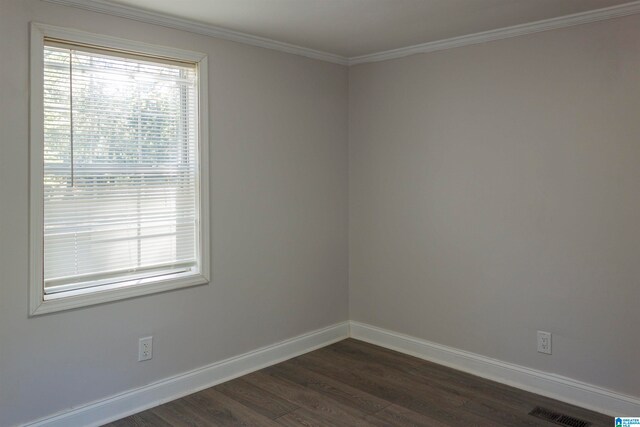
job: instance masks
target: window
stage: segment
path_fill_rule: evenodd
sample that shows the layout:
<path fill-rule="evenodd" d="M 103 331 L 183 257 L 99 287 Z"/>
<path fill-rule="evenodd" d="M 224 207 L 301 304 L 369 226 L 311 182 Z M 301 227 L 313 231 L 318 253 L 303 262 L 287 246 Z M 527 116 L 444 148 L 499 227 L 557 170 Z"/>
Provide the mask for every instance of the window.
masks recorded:
<path fill-rule="evenodd" d="M 208 282 L 206 162 L 206 118 L 203 114 L 203 91 L 207 60 L 203 55 L 135 43 L 42 25 L 34 23 L 32 35 L 32 66 L 31 259 L 32 277 L 31 314 L 38 314 Z"/>

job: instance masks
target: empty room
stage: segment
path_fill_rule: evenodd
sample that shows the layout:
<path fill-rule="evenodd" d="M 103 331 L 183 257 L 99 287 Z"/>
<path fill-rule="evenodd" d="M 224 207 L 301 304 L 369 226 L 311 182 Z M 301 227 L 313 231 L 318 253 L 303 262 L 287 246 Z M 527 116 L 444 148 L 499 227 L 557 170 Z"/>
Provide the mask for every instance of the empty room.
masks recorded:
<path fill-rule="evenodd" d="M 640 426 L 640 0 L 0 0 L 0 427 L 269 426 Z"/>

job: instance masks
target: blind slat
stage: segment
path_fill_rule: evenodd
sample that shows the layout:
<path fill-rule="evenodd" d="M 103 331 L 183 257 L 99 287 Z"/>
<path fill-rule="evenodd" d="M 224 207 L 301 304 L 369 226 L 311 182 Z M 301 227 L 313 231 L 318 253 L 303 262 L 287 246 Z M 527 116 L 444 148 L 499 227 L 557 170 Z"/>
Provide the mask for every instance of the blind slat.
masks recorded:
<path fill-rule="evenodd" d="M 192 64 L 51 41 L 45 41 L 44 60 L 44 292 L 49 294 L 164 274 L 182 272 L 196 265 L 198 225 L 197 104 L 196 67 Z"/>

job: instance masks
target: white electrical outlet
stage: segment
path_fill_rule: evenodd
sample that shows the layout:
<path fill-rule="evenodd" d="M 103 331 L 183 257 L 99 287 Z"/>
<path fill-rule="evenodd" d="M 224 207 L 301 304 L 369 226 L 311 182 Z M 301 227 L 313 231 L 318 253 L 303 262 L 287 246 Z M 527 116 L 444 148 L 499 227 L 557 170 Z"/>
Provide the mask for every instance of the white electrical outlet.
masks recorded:
<path fill-rule="evenodd" d="M 537 351 L 541 353 L 548 354 L 552 354 L 551 333 L 542 331 L 537 331 Z"/>
<path fill-rule="evenodd" d="M 141 338 L 139 340 L 139 344 L 138 361 L 145 361 L 151 359 L 153 354 L 153 336 Z"/>

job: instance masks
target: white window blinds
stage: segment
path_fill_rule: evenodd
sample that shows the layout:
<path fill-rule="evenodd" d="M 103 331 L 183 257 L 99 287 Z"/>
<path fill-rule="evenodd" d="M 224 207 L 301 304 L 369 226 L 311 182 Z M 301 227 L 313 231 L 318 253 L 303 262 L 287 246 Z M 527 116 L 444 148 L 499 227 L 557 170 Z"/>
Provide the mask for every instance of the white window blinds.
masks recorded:
<path fill-rule="evenodd" d="M 195 65 L 45 40 L 44 59 L 44 294 L 51 294 L 90 287 L 142 283 L 149 278 L 194 272 L 198 264 L 198 171 L 197 74 Z"/>

